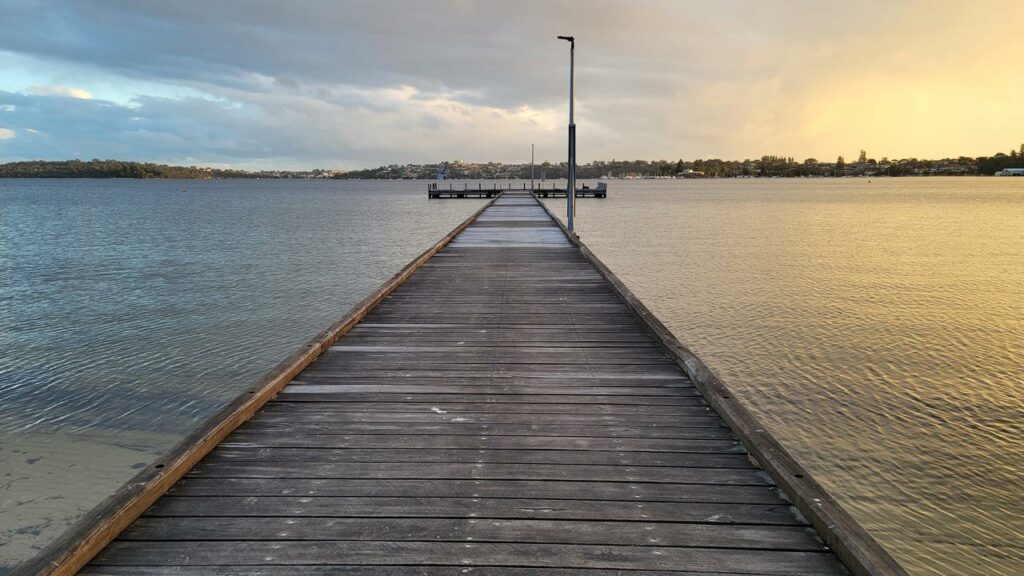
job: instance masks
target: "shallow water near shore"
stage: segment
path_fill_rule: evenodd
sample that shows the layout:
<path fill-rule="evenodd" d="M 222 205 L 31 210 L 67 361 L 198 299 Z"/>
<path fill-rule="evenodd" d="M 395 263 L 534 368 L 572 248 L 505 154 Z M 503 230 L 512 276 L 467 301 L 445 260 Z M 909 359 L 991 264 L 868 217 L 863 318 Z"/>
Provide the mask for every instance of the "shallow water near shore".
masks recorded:
<path fill-rule="evenodd" d="M 579 200 L 577 228 L 583 239 L 669 327 L 732 386 L 797 457 L 914 574 L 1019 574 L 1024 563 L 1024 481 L 1024 409 L 1024 178 L 910 178 L 863 180 L 612 181 L 608 200 Z M 485 202 L 480 200 L 426 200 L 426 182 L 0 180 L 0 567 L 29 556 L 297 347 L 303 344 Z M 546 202 L 558 214 L 565 199 Z"/>
<path fill-rule="evenodd" d="M 583 241 L 754 410 L 780 440 L 913 575 L 1014 575 L 1024 573 L 1024 308 L 1024 178 L 905 178 L 899 179 L 664 181 L 613 182 L 608 200 L 578 201 L 576 228 Z M 547 200 L 552 211 L 563 215 L 565 200 Z"/>

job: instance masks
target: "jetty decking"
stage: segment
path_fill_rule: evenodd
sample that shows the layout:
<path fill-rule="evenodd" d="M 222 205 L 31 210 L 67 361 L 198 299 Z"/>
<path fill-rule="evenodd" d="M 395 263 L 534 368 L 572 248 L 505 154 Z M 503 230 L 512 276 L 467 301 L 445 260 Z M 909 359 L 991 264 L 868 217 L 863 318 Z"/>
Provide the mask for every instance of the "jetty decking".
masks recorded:
<path fill-rule="evenodd" d="M 603 188 L 581 188 L 576 191 L 576 198 L 607 198 L 607 190 Z M 567 194 L 566 189 L 537 189 L 532 193 L 539 198 L 565 198 Z"/>
<path fill-rule="evenodd" d="M 394 290 L 204 458 L 96 556 L 82 573 L 92 575 L 349 575 L 610 576 L 614 574 L 695 576 L 704 574 L 809 575 L 847 574 L 847 568 L 761 469 L 639 313 L 529 193 L 505 193 Z M 878 562 L 874 542 L 849 542 L 841 526 L 824 537 L 842 541 L 854 574 L 902 574 Z"/>
<path fill-rule="evenodd" d="M 567 188 L 557 188 L 553 182 L 548 188 L 542 182 L 537 184 L 532 190 L 523 183 L 517 188 L 511 182 L 500 186 L 496 183 L 490 183 L 487 187 L 478 182 L 475 188 L 465 181 L 460 185 L 453 183 L 432 182 L 428 184 L 428 198 L 433 199 L 494 198 L 506 191 L 532 192 L 536 197 L 551 198 L 565 198 L 567 194 Z M 600 183 L 595 187 L 585 186 L 576 190 L 576 198 L 607 198 L 607 183 Z"/>

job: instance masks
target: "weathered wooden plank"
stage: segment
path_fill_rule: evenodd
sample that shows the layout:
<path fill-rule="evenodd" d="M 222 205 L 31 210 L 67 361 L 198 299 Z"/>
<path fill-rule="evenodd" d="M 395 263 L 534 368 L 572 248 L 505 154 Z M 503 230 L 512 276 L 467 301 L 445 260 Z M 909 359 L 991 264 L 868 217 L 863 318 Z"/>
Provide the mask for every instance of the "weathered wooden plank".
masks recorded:
<path fill-rule="evenodd" d="M 748 550 L 741 554 L 729 549 L 590 545 L 422 542 L 354 542 L 350 541 L 278 542 L 270 549 L 262 542 L 234 541 L 138 542 L 120 541 L 114 543 L 96 558 L 97 565 L 281 565 L 314 565 L 337 564 L 374 565 L 432 565 L 453 563 L 465 566 L 571 567 L 632 570 L 656 567 L 662 569 L 685 565 L 689 570 L 751 572 L 781 575 L 801 575 L 839 573 L 842 569 L 835 557 L 829 553 L 790 551 Z"/>
<path fill-rule="evenodd" d="M 688 452 L 733 453 L 743 452 L 742 446 L 734 440 L 698 438 L 694 439 L 657 439 L 613 438 L 574 436 L 503 436 L 437 434 L 432 435 L 398 434 L 350 435 L 328 435 L 285 433 L 273 436 L 239 431 L 223 443 L 227 446 L 269 447 L 372 448 L 443 448 L 514 449 L 581 450 L 656 452 Z"/>
<path fill-rule="evenodd" d="M 680 438 L 698 438 L 733 439 L 732 431 L 714 422 L 701 422 L 699 426 L 679 427 L 649 426 L 645 427 L 609 426 L 486 424 L 464 422 L 406 423 L 397 424 L 371 423 L 304 422 L 298 419 L 287 422 L 270 423 L 260 419 L 239 429 L 251 433 L 274 434 L 358 435 L 377 434 L 445 435 L 534 436 L 560 436 L 583 435 L 589 437 L 663 439 Z"/>
<path fill-rule="evenodd" d="M 439 333 L 435 331 L 389 331 L 391 332 L 363 333 L 346 339 L 346 343 L 355 346 L 366 345 L 389 346 L 441 346 L 467 350 L 479 347 L 501 347 L 507 349 L 542 347 L 554 352 L 566 349 L 592 354 L 596 354 L 609 349 L 625 350 L 629 349 L 652 350 L 657 349 L 657 345 L 639 335 L 634 335 L 627 332 L 603 333 L 593 333 L 586 335 L 577 335 L 559 332 L 544 333 L 515 333 L 492 331 L 484 332 L 476 331 Z"/>
<path fill-rule="evenodd" d="M 282 541 L 322 540 L 547 543 L 588 544 L 777 550 L 825 551 L 825 547 L 812 530 L 805 527 L 636 522 L 443 518 L 333 518 L 315 517 L 287 518 L 265 518 L 256 523 L 239 523 L 236 518 L 213 517 L 143 517 L 123 533 L 120 539 L 128 541 L 191 540 L 221 541 L 265 540 Z"/>
<path fill-rule="evenodd" d="M 355 384 L 408 386 L 425 385 L 441 385 L 470 386 L 485 385 L 517 388 L 521 386 L 557 386 L 559 393 L 565 388 L 582 387 L 621 388 L 694 388 L 693 384 L 686 379 L 666 378 L 644 378 L 614 377 L 592 378 L 581 377 L 569 378 L 549 378 L 515 374 L 508 374 L 491 377 L 485 376 L 448 376 L 434 377 L 409 374 L 400 378 L 349 374 L 342 371 L 327 373 L 304 373 L 292 383 L 351 385 Z"/>
<path fill-rule="evenodd" d="M 448 356 L 454 361 L 471 362 L 517 363 L 528 362 L 563 364 L 573 364 L 593 357 L 593 364 L 619 363 L 623 360 L 629 360 L 639 364 L 657 364 L 678 369 L 660 350 L 652 345 L 640 346 L 620 346 L 603 343 L 598 350 L 581 346 L 554 348 L 542 347 L 529 342 L 492 344 L 478 340 L 472 335 L 463 335 L 456 343 L 440 342 L 433 338 L 423 338 L 430 342 L 415 346 L 404 340 L 388 347 L 375 341 L 374 345 L 346 343 L 340 346 L 333 346 L 325 357 L 324 362 L 389 361 L 425 362 L 437 361 L 440 355 Z"/>
<path fill-rule="evenodd" d="M 489 364 L 495 366 L 503 366 L 509 364 L 550 364 L 563 365 L 580 364 L 597 366 L 610 365 L 622 365 L 639 366 L 654 365 L 675 368 L 674 364 L 667 360 L 659 350 L 634 348 L 626 351 L 607 347 L 595 352 L 577 348 L 541 351 L 522 347 L 436 347 L 392 347 L 397 349 L 382 351 L 353 351 L 343 348 L 332 348 L 325 359 L 325 364 L 347 366 L 368 363 L 400 366 L 410 364 L 424 365 L 437 364 Z"/>
<path fill-rule="evenodd" d="M 435 369 L 440 366 L 452 369 L 481 370 L 486 366 L 493 369 L 515 371 L 534 371 L 551 367 L 558 371 L 573 371 L 582 373 L 589 368 L 608 372 L 637 373 L 654 373 L 676 376 L 681 376 L 671 363 L 666 363 L 664 358 L 652 355 L 638 355 L 636 359 L 614 354 L 602 359 L 600 353 L 591 354 L 567 352 L 563 357 L 557 351 L 539 354 L 518 354 L 511 348 L 508 354 L 482 352 L 477 349 L 452 350 L 450 362 L 443 362 L 445 353 L 428 354 L 377 353 L 351 354 L 326 360 L 323 366 L 353 368 L 375 368 L 383 365 L 400 370 Z M 595 357 L 590 361 L 589 356 Z"/>
<path fill-rule="evenodd" d="M 395 413 L 480 414 L 507 414 L 511 415 L 558 414 L 628 416 L 662 416 L 669 417 L 675 414 L 706 414 L 709 408 L 703 398 L 694 398 L 694 403 L 662 406 L 655 405 L 613 404 L 534 403 L 513 401 L 497 402 L 422 402 L 404 401 L 360 402 L 332 401 L 308 402 L 291 402 L 292 397 L 278 398 L 275 402 L 264 407 L 262 412 L 303 413 L 310 411 L 362 413 L 367 412 L 382 414 L 391 412 Z"/>
<path fill-rule="evenodd" d="M 572 337 L 570 344 L 576 341 L 586 342 L 600 339 L 612 343 L 616 342 L 616 336 L 657 344 L 649 335 L 638 329 L 629 328 L 625 329 L 597 325 L 579 326 L 574 330 L 572 324 L 556 324 L 534 325 L 524 324 L 477 327 L 458 324 L 437 323 L 412 324 L 404 322 L 389 322 L 385 323 L 370 323 L 352 336 L 356 337 L 370 335 L 382 336 L 391 335 L 405 336 L 426 335 L 434 335 L 438 337 L 472 335 L 502 337 Z M 424 299 L 423 305 L 432 306 L 439 297 L 429 297 Z"/>
<path fill-rule="evenodd" d="M 592 314 L 588 313 L 572 314 L 521 314 L 517 315 L 485 314 L 451 314 L 439 312 L 422 311 L 418 313 L 384 312 L 373 314 L 372 319 L 378 322 L 392 321 L 410 323 L 443 321 L 447 323 L 480 326 L 525 325 L 541 325 L 548 324 L 555 325 L 572 324 L 624 328 L 637 326 L 637 321 L 634 316 L 624 313 L 612 313 Z"/>
<path fill-rule="evenodd" d="M 167 495 L 145 512 L 146 517 L 201 516 L 228 516 L 242 518 L 269 517 L 355 517 L 482 518 L 529 519 L 539 517 L 554 519 L 638 521 L 643 522 L 675 522 L 804 526 L 795 516 L 790 505 L 671 502 L 639 502 L 604 500 L 550 500 L 535 498 L 454 498 L 360 497 L 220 496 L 198 497 Z"/>
<path fill-rule="evenodd" d="M 614 327 L 596 326 L 575 326 L 563 324 L 531 325 L 526 324 L 483 327 L 468 327 L 463 325 L 442 323 L 411 324 L 402 322 L 382 323 L 368 323 L 359 325 L 358 331 L 353 333 L 353 337 L 372 335 L 380 336 L 385 335 L 407 336 L 412 335 L 431 335 L 441 338 L 449 336 L 456 337 L 471 335 L 515 338 L 522 337 L 572 338 L 572 342 L 605 341 L 614 343 L 617 338 L 643 341 L 656 344 L 655 340 L 648 334 L 638 329 L 619 329 Z M 432 305 L 432 300 L 428 298 L 424 305 Z"/>
<path fill-rule="evenodd" d="M 282 393 L 278 400 L 292 402 L 383 402 L 420 402 L 432 405 L 440 403 L 504 403 L 527 404 L 555 404 L 584 405 L 589 404 L 606 405 L 663 406 L 690 406 L 703 404 L 703 399 L 699 396 L 638 396 L 616 395 L 526 394 L 510 393 L 506 394 L 398 393 L 348 393 L 344 392 L 332 393 Z"/>
<path fill-rule="evenodd" d="M 761 472 L 755 469 L 695 467 L 691 468 L 658 466 L 654 467 L 611 465 L 573 465 L 458 463 L 362 463 L 225 461 L 204 461 L 191 470 L 188 477 L 227 478 L 346 478 L 471 480 L 551 480 L 705 484 L 763 486 L 771 484 Z"/>
<path fill-rule="evenodd" d="M 272 411 L 263 411 L 260 418 L 244 425 L 250 429 L 266 425 L 305 425 L 328 424 L 342 426 L 349 424 L 392 426 L 417 424 L 442 425 L 514 425 L 535 427 L 539 430 L 544 426 L 560 426 L 586 430 L 590 427 L 625 427 L 645 430 L 651 428 L 683 428 L 704 427 L 725 428 L 719 419 L 707 413 L 698 416 L 650 417 L 631 420 L 621 416 L 571 415 L 561 419 L 558 415 L 524 415 L 506 414 L 450 415 L 427 410 L 415 413 L 374 412 L 350 413 L 308 411 L 303 413 L 292 411 L 285 414 Z"/>
<path fill-rule="evenodd" d="M 295 380 L 281 394 L 356 394 L 360 393 L 373 394 L 427 394 L 432 395 L 447 394 L 532 395 L 629 396 L 660 397 L 699 396 L 699 392 L 691 385 L 673 387 L 657 386 L 653 387 L 591 386 L 564 387 L 560 386 L 495 385 L 483 383 L 475 385 L 405 384 L 391 379 L 389 384 L 356 384 L 326 380 L 312 381 L 305 379 Z"/>
<path fill-rule="evenodd" d="M 561 304 L 574 305 L 575 301 L 558 294 L 553 294 L 542 291 L 534 293 L 522 292 L 482 293 L 463 292 L 455 294 L 439 294 L 431 296 L 406 290 L 398 290 L 387 299 L 388 303 L 402 304 L 431 305 L 452 301 L 467 304 L 510 305 Z M 602 291 L 596 291 L 586 299 L 589 304 L 621 304 L 621 300 L 609 289 Z M 479 265 L 475 263 L 449 264 L 444 266 L 446 273 L 457 273 L 466 268 Z"/>
<path fill-rule="evenodd" d="M 482 290 L 494 292 L 502 291 L 507 294 L 518 296 L 533 296 L 556 293 L 560 296 L 570 299 L 582 299 L 594 295 L 607 295 L 607 287 L 587 282 L 553 282 L 535 283 L 519 289 L 508 289 L 507 279 L 497 278 L 490 280 L 479 280 L 474 282 L 471 278 L 466 280 L 468 285 L 464 286 L 460 284 L 443 282 L 433 282 L 410 287 L 409 291 L 415 289 L 428 299 L 432 297 L 451 297 L 459 294 L 466 290 Z M 551 322 L 532 324 L 538 326 L 551 325 Z M 518 324 L 524 326 L 531 326 L 531 322 Z M 633 324 L 634 330 L 642 325 Z"/>
<path fill-rule="evenodd" d="M 258 422 L 288 422 L 297 419 L 307 422 L 329 421 L 334 422 L 378 422 L 382 423 L 455 421 L 497 424 L 557 424 L 586 426 L 595 425 L 638 425 L 685 426 L 702 422 L 711 422 L 718 426 L 722 425 L 721 420 L 706 406 L 678 407 L 679 415 L 595 414 L 534 413 L 526 414 L 511 412 L 480 412 L 456 411 L 450 414 L 441 410 L 423 409 L 412 411 L 387 411 L 366 409 L 350 411 L 339 409 L 338 405 L 324 406 L 308 403 L 292 403 L 276 402 L 261 409 Z"/>
<path fill-rule="evenodd" d="M 183 496 L 341 496 L 435 498 L 471 497 L 490 498 L 522 498 L 525 493 L 534 498 L 560 500 L 582 499 L 651 502 L 684 502 L 786 505 L 775 486 L 762 486 L 633 482 L 537 480 L 449 480 L 442 482 L 424 479 L 264 478 L 222 478 L 190 477 L 176 484 L 167 494 Z"/>
<path fill-rule="evenodd" d="M 501 383 L 508 384 L 510 378 L 521 384 L 538 383 L 529 381 L 543 379 L 555 379 L 568 385 L 607 385 L 624 384 L 645 385 L 673 384 L 691 386 L 692 382 L 684 375 L 667 370 L 662 366 L 643 364 L 633 366 L 577 364 L 538 364 L 531 366 L 522 366 L 514 364 L 484 363 L 474 366 L 463 363 L 448 364 L 440 363 L 404 365 L 391 364 L 383 365 L 372 363 L 349 363 L 334 361 L 318 366 L 314 369 L 303 371 L 302 378 L 332 378 L 351 379 L 374 378 L 380 379 L 400 377 L 414 381 L 418 379 L 445 378 L 456 384 L 461 378 L 474 383 L 484 379 L 505 379 Z M 594 382 L 594 380 L 606 380 L 609 382 Z"/>
<path fill-rule="evenodd" d="M 609 570 L 574 568 L 563 569 L 557 568 L 531 567 L 527 568 L 475 566 L 469 569 L 462 565 L 400 566 L 358 566 L 329 564 L 312 566 L 258 565 L 234 566 L 221 565 L 213 566 L 101 566 L 91 565 L 79 574 L 86 576 L 229 576 L 449 576 L 470 574 L 474 576 L 625 576 L 621 570 Z M 764 573 L 736 573 L 679 571 L 644 570 L 631 572 L 629 576 L 771 576 Z"/>
<path fill-rule="evenodd" d="M 599 451 L 543 450 L 509 450 L 394 448 L 383 449 L 321 448 L 284 448 L 244 447 L 221 445 L 207 457 L 207 462 L 244 461 L 273 462 L 309 462 L 336 463 L 343 462 L 388 463 L 405 462 L 519 464 L 548 464 L 571 465 L 578 464 L 636 466 L 666 466 L 690 468 L 753 468 L 752 464 L 744 453 L 723 454 L 674 452 L 621 452 L 611 455 Z"/>
<path fill-rule="evenodd" d="M 514 315 L 529 314 L 543 315 L 578 314 L 600 314 L 609 313 L 622 315 L 623 308 L 622 303 L 617 301 L 613 302 L 597 303 L 584 301 L 580 302 L 570 302 L 514 304 L 468 303 L 447 299 L 431 303 L 431 313 L 442 312 L 448 314 L 471 314 L 475 315 L 486 314 Z M 408 301 L 404 302 L 399 300 L 389 299 L 386 313 L 394 314 L 409 313 L 423 313 L 423 302 Z M 381 314 L 385 313 L 382 309 Z"/>
<path fill-rule="evenodd" d="M 346 340 L 352 345 L 371 344 L 382 346 L 404 345 L 409 346 L 445 346 L 466 349 L 482 346 L 500 346 L 506 348 L 529 347 L 542 347 L 552 350 L 567 348 L 576 349 L 584 349 L 593 354 L 609 348 L 622 349 L 626 348 L 655 349 L 656 345 L 648 341 L 637 338 L 631 341 L 625 337 L 616 342 L 610 342 L 606 339 L 596 338 L 590 341 L 578 340 L 571 343 L 553 336 L 533 337 L 489 337 L 477 334 L 452 334 L 448 335 L 412 334 L 402 336 L 364 335 Z"/>
<path fill-rule="evenodd" d="M 480 362 L 476 363 L 453 363 L 433 362 L 429 363 L 399 362 L 390 363 L 383 366 L 375 362 L 345 362 L 342 366 L 326 364 L 310 371 L 311 374 L 335 374 L 341 366 L 349 374 L 396 375 L 405 374 L 427 376 L 431 375 L 446 376 L 486 376 L 497 377 L 504 375 L 523 377 L 542 377 L 546 375 L 555 378 L 567 377 L 572 378 L 655 378 L 682 381 L 686 379 L 678 372 L 671 367 L 660 364 L 649 364 L 639 363 L 634 365 L 587 363 L 583 364 L 563 363 L 542 363 L 528 364 Z"/>
<path fill-rule="evenodd" d="M 630 380 L 635 382 L 657 380 L 663 383 L 689 384 L 689 380 L 679 375 L 670 372 L 646 370 L 640 367 L 634 370 L 609 370 L 610 367 L 569 366 L 561 369 L 550 365 L 529 367 L 525 369 L 513 365 L 483 369 L 458 365 L 449 366 L 439 365 L 424 369 L 413 366 L 405 369 L 384 368 L 366 365 L 362 366 L 325 367 L 303 373 L 303 378 L 311 377 L 372 378 L 406 378 L 412 380 L 423 378 L 471 378 L 477 380 L 482 378 L 499 379 L 503 378 L 520 379 L 551 379 L 579 381 L 584 379 L 597 380 L 610 380 L 614 383 Z"/>

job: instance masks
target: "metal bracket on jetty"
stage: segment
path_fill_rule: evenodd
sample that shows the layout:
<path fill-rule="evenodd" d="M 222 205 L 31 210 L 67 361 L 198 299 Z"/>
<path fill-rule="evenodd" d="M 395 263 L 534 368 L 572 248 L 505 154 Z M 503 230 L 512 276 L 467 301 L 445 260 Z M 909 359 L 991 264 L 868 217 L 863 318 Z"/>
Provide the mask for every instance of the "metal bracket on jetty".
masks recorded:
<path fill-rule="evenodd" d="M 550 198 L 566 198 L 567 188 L 558 188 L 553 182 L 550 188 L 544 186 L 543 182 L 538 186 L 534 185 L 532 188 L 524 182 L 519 187 L 510 183 L 500 186 L 496 183 L 486 186 L 478 182 L 475 188 L 464 181 L 461 187 L 454 183 L 449 182 L 446 186 L 439 182 L 433 182 L 428 185 L 428 197 L 432 199 L 464 199 L 493 198 L 506 191 L 530 191 L 535 197 Z M 607 198 L 607 182 L 598 182 L 596 187 L 592 188 L 586 185 L 576 189 L 576 198 Z"/>

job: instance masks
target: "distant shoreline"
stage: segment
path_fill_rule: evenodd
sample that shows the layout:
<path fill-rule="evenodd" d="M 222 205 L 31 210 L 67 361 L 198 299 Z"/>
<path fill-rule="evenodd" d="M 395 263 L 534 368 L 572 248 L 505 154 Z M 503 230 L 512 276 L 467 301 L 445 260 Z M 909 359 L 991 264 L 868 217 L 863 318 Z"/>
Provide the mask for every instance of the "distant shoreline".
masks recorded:
<path fill-rule="evenodd" d="M 576 176 L 580 179 L 691 179 L 716 178 L 811 178 L 993 175 L 997 172 L 1024 168 L 1024 144 L 1021 150 L 975 158 L 963 156 L 938 160 L 871 158 L 862 150 L 856 162 L 846 162 L 841 155 L 835 162 L 820 162 L 812 157 L 798 162 L 793 157 L 763 156 L 758 159 L 734 160 L 706 159 L 667 161 L 626 160 L 596 161 L 576 166 Z M 75 160 L 60 161 L 25 161 L 0 164 L 0 178 L 177 179 L 209 180 L 216 179 L 275 179 L 454 180 L 565 180 L 567 163 L 542 162 L 538 164 L 472 163 L 459 161 L 424 164 L 395 164 L 369 169 L 344 171 L 324 169 L 302 170 L 260 170 L 256 171 L 192 166 L 181 166 L 109 159 Z"/>
<path fill-rule="evenodd" d="M 193 181 L 256 180 L 281 180 L 334 181 L 344 180 L 357 181 L 403 181 L 434 182 L 439 180 L 428 178 L 351 177 L 347 177 L 261 176 L 206 177 L 150 176 L 47 176 L 43 175 L 23 176 L 13 176 L 1 175 L 0 181 L 7 180 L 170 180 Z M 674 180 L 769 180 L 776 179 L 799 180 L 839 180 L 844 179 L 859 180 L 876 178 L 880 179 L 903 178 L 958 178 L 971 177 L 994 178 L 999 176 L 991 174 L 906 174 L 897 176 L 883 175 L 811 176 L 716 176 L 694 177 L 621 177 L 614 176 L 578 177 L 579 180 L 653 181 Z M 529 181 L 529 177 L 493 177 L 482 177 L 449 178 L 439 181 L 448 182 L 471 181 Z M 545 181 L 549 182 L 566 179 L 557 177 L 544 180 L 537 178 L 538 182 Z"/>
<path fill-rule="evenodd" d="M 255 180 L 350 181 L 397 181 L 433 182 L 436 180 L 425 178 L 317 178 L 295 177 L 226 177 L 212 178 L 190 177 L 123 177 L 71 176 L 67 177 L 51 176 L 0 176 L 0 181 L 9 180 L 165 180 L 198 181 Z M 971 177 L 990 178 L 998 178 L 999 176 L 988 174 L 923 174 L 925 175 L 877 176 L 839 176 L 835 177 L 813 176 L 735 176 L 692 178 L 682 177 L 637 178 L 603 177 L 584 178 L 579 176 L 577 180 L 655 181 L 672 180 L 770 180 L 774 179 L 797 180 L 849 180 L 909 178 L 967 178 Z M 531 180 L 527 178 L 508 178 L 482 177 L 480 178 L 453 178 L 442 181 L 446 182 L 479 181 L 516 181 Z M 566 178 L 548 178 L 545 182 L 564 180 Z"/>

